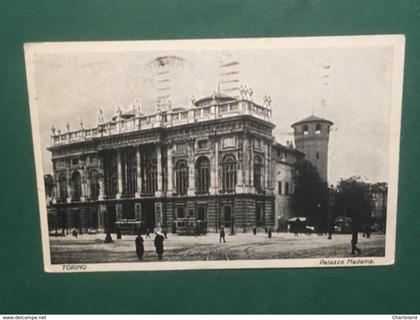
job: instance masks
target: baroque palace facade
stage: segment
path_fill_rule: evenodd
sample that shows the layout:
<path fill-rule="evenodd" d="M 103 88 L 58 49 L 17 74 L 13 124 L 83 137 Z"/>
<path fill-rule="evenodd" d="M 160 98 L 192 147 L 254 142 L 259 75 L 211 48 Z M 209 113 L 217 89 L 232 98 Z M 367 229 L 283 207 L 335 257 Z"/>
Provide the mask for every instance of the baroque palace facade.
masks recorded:
<path fill-rule="evenodd" d="M 48 149 L 52 155 L 54 189 L 48 207 L 48 217 L 50 232 L 66 232 L 74 228 L 82 232 L 111 232 L 132 233 L 160 228 L 179 233 L 187 227 L 193 225 L 201 232 L 217 232 L 222 226 L 233 232 L 249 232 L 252 228 L 277 227 L 280 218 L 291 218 L 290 196 L 293 192 L 293 163 L 304 157 L 304 153 L 295 149 L 291 143 L 286 146 L 275 143 L 272 132 L 274 125 L 271 120 L 272 111 L 268 98 L 262 106 L 244 97 L 237 99 L 219 93 L 194 101 L 190 108 L 169 108 L 151 115 L 141 115 L 138 100 L 134 103 L 132 111 L 122 112 L 119 108 L 110 121 L 104 121 L 101 111 L 96 128 L 85 129 L 82 122 L 79 130 L 62 132 L 53 128 L 51 145 Z"/>

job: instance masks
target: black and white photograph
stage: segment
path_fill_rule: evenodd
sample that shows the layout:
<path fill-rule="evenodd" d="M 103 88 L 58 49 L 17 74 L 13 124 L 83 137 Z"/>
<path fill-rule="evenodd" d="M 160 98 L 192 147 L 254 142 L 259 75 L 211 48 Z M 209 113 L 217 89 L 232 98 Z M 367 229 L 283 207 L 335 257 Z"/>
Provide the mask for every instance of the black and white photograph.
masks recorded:
<path fill-rule="evenodd" d="M 203 269 L 338 267 L 389 265 L 394 263 L 397 213 L 397 195 L 404 52 L 404 36 L 398 35 L 365 36 L 134 41 L 25 43 L 25 58 L 36 169 L 44 264 L 46 272 Z"/>

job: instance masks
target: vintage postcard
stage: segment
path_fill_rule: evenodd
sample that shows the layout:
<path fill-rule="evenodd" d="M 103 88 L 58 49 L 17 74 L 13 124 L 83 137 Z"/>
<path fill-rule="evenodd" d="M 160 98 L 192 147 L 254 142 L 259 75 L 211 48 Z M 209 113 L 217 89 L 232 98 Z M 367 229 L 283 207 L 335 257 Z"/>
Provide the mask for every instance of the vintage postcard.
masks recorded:
<path fill-rule="evenodd" d="M 51 272 L 308 267 L 336 267 L 389 265 L 394 263 L 396 230 L 398 170 L 405 39 L 403 35 L 153 41 L 29 43 L 24 46 L 34 147 L 45 271 Z"/>

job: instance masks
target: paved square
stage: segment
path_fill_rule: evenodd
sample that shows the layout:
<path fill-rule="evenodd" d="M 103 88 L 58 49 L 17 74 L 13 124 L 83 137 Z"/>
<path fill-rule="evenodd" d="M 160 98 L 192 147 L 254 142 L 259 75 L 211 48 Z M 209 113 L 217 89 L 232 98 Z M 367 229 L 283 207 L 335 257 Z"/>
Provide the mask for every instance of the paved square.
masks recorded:
<path fill-rule="evenodd" d="M 163 261 L 223 260 L 264 259 L 322 258 L 336 258 L 351 257 L 350 252 L 351 247 L 350 243 L 351 235 L 333 235 L 333 240 L 328 240 L 326 235 L 320 236 L 315 234 L 309 235 L 300 235 L 296 237 L 290 233 L 274 233 L 271 239 L 263 233 L 255 235 L 249 234 L 226 235 L 226 243 L 219 243 L 219 234 L 209 234 L 196 237 L 192 236 L 179 236 L 175 234 L 168 234 L 168 239 L 164 241 L 165 250 Z M 112 235 L 114 243 L 104 243 L 105 234 L 97 234 L 95 235 L 81 235 L 77 239 L 69 235 L 62 237 L 50 237 L 50 244 L 52 264 L 80 263 L 139 262 L 135 252 L 135 236 L 123 235 L 121 240 L 117 240 L 115 234 Z M 385 255 L 385 236 L 373 234 L 368 240 L 360 234 L 358 246 L 362 251 L 360 257 L 380 257 Z M 151 235 L 151 239 L 145 239 L 144 244 L 145 250 L 143 262 L 158 261 L 153 242 L 154 235 Z"/>

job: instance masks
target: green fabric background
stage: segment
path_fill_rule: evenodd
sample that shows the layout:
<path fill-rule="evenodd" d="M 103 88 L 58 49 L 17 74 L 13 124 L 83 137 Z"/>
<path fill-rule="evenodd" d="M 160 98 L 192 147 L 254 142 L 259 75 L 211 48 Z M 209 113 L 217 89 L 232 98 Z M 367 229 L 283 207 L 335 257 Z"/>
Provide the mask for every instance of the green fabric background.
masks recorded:
<path fill-rule="evenodd" d="M 420 71 L 420 7 L 419 1 L 370 0 L 192 1 L 108 1 L 104 0 L 82 1 L 1 1 L 0 6 L 0 169 L 0 313 L 398 313 L 419 312 L 420 235 L 419 184 L 419 173 Z M 387 267 L 322 269 L 237 270 L 215 271 L 135 272 L 48 274 L 43 271 L 38 206 L 22 43 L 44 41 L 174 39 L 185 38 L 272 37 L 326 35 L 386 34 L 403 32 L 407 37 L 400 171 L 396 266 Z"/>

